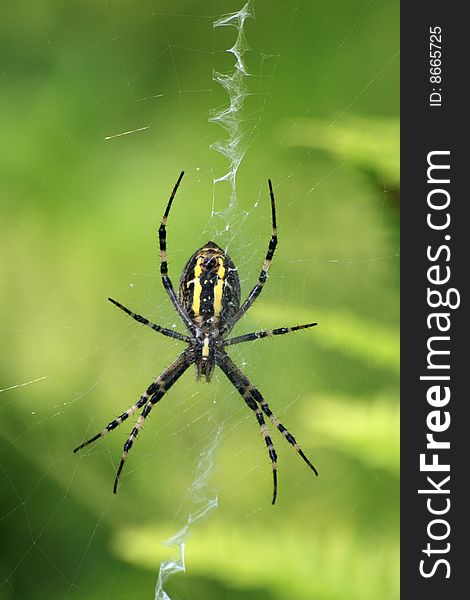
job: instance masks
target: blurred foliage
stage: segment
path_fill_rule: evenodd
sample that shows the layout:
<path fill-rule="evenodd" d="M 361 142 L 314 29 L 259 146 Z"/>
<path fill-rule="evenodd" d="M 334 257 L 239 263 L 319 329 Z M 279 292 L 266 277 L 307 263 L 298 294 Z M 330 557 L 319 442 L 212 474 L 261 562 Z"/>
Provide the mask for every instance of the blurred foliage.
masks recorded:
<path fill-rule="evenodd" d="M 60 0 L 42 0 L 5 6 L 0 25 L 0 70 L 2 74 L 0 160 L 2 310 L 0 380 L 0 463 L 1 509 L 0 599 L 95 600 L 152 598 L 160 561 L 176 556 L 163 542 L 175 534 L 200 505 L 198 493 L 218 494 L 218 508 L 193 525 L 185 547 L 186 572 L 167 581 L 171 599 L 395 600 L 398 596 L 399 459 L 398 450 L 398 267 L 398 2 L 381 1 L 366 5 L 360 1 L 253 3 L 256 18 L 246 22 L 246 37 L 251 49 L 245 56 L 251 72 L 242 127 L 253 135 L 237 176 L 238 205 L 227 210 L 228 188 L 212 181 L 226 172 L 226 159 L 209 148 L 225 133 L 207 119 L 213 109 L 227 104 L 226 94 L 212 79 L 212 72 L 233 69 L 234 28 L 213 29 L 215 17 L 241 8 L 241 2 Z M 121 315 L 105 300 L 110 295 L 161 325 L 181 327 L 159 281 L 156 229 L 167 198 L 181 169 L 187 171 L 172 211 L 168 234 L 170 270 L 175 285 L 188 256 L 210 238 L 227 247 L 239 271 L 244 294 L 257 278 L 269 238 L 270 217 L 266 178 L 273 179 L 277 201 L 280 243 L 262 296 L 234 331 L 238 333 L 317 320 L 315 329 L 230 348 L 230 353 L 257 386 L 318 468 L 316 479 L 280 436 L 272 435 L 279 457 L 279 497 L 271 507 L 271 468 L 255 418 L 220 372 L 209 386 L 196 382 L 190 369 L 158 406 L 132 450 L 117 497 L 111 493 L 115 469 L 130 427 L 125 425 L 78 457 L 70 451 L 127 408 L 179 352 L 182 344 L 158 336 Z M 211 465 L 208 487 L 191 488 L 219 428 L 223 431 Z"/>
<path fill-rule="evenodd" d="M 334 158 L 340 161 L 347 161 L 355 165 L 359 168 L 372 173 L 378 181 L 383 181 L 389 186 L 398 186 L 400 177 L 399 144 L 399 123 L 397 118 L 387 118 L 348 116 L 340 123 L 334 122 L 328 123 L 323 120 L 307 119 L 300 119 L 287 122 L 284 127 L 286 143 L 290 145 L 323 150 L 332 154 Z"/>

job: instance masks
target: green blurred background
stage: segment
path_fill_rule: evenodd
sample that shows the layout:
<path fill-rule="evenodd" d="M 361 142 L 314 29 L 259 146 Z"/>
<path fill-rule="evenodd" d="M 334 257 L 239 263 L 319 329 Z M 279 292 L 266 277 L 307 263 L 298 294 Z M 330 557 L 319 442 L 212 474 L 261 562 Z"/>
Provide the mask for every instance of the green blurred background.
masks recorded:
<path fill-rule="evenodd" d="M 398 2 L 357 0 L 252 2 L 255 18 L 246 22 L 248 91 L 240 125 L 248 148 L 237 177 L 237 204 L 227 210 L 229 187 L 213 182 L 227 170 L 227 160 L 209 147 L 225 136 L 222 128 L 208 121 L 211 111 L 227 106 L 227 95 L 213 79 L 213 71 L 230 72 L 235 61 L 228 50 L 238 34 L 233 28 L 212 28 L 219 15 L 241 9 L 241 1 L 42 0 L 4 5 L 0 27 L 1 278 L 2 282 L 0 393 L 0 599 L 109 599 L 153 598 L 159 563 L 179 554 L 162 543 L 181 529 L 207 498 L 218 496 L 218 507 L 192 526 L 185 547 L 186 573 L 172 576 L 164 587 L 173 599 L 246 599 L 385 600 L 398 598 L 399 457 L 398 446 L 398 250 L 399 246 L 398 89 Z M 180 171 L 186 171 L 169 223 L 170 272 L 175 284 L 188 257 L 210 237 L 230 251 L 246 294 L 258 275 L 270 234 L 267 177 L 273 179 L 278 206 L 280 244 L 263 294 L 234 333 L 318 320 L 317 329 L 234 347 L 230 353 L 261 390 L 280 419 L 290 428 L 321 474 L 316 479 L 282 438 L 272 432 L 279 456 L 279 503 L 271 507 L 271 467 L 254 417 L 219 371 L 210 386 L 196 382 L 190 369 L 155 410 L 129 456 L 118 496 L 111 494 L 115 469 L 131 425 L 126 424 L 79 456 L 71 450 L 128 407 L 182 349 L 180 343 L 156 335 L 131 321 L 105 301 L 110 295 L 162 325 L 180 327 L 159 280 L 156 230 L 166 201 Z"/>

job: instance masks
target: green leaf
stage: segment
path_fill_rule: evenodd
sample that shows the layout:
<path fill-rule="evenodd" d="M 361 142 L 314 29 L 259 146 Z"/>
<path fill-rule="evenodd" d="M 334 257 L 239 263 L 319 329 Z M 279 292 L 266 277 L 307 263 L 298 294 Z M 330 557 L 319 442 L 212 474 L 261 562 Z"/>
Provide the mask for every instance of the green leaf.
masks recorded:
<path fill-rule="evenodd" d="M 343 530 L 340 537 L 333 524 L 309 537 L 294 529 L 291 522 L 285 523 L 274 520 L 272 527 L 247 525 L 248 521 L 241 520 L 235 523 L 203 524 L 194 530 L 184 546 L 185 560 L 191 569 L 187 576 L 195 576 L 218 580 L 230 587 L 245 588 L 264 588 L 275 598 L 290 598 L 342 600 L 391 599 L 396 598 L 398 579 L 398 542 L 390 543 L 390 539 L 370 538 L 362 532 L 351 529 Z M 138 528 L 124 528 L 118 531 L 112 540 L 112 549 L 122 559 L 141 568 L 158 570 L 161 560 L 178 559 L 179 551 L 164 546 L 163 541 L 171 537 L 170 532 L 154 526 Z"/>
<path fill-rule="evenodd" d="M 395 475 L 399 474 L 399 430 L 400 420 L 398 399 L 393 403 L 393 398 L 385 396 L 374 399 L 349 399 L 330 396 L 326 397 L 317 397 L 302 407 L 311 406 L 309 418 L 303 420 L 310 429 L 317 443 L 327 445 L 345 452 L 364 462 L 372 468 L 379 468 L 387 470 Z"/>
<path fill-rule="evenodd" d="M 347 355 L 354 359 L 361 360 L 370 365 L 399 372 L 399 334 L 397 329 L 380 322 L 365 318 L 357 313 L 342 311 L 334 309 L 326 311 L 313 307 L 294 306 L 284 307 L 264 301 L 262 305 L 255 305 L 250 309 L 252 317 L 261 320 L 270 319 L 274 326 L 293 325 L 311 322 L 314 314 L 318 324 L 311 335 L 305 335 L 305 339 L 314 344 L 320 344 Z"/>
<path fill-rule="evenodd" d="M 349 115 L 343 119 L 336 121 L 330 121 L 311 119 L 302 119 L 286 121 L 281 131 L 283 142 L 290 146 L 303 147 L 322 150 L 331 154 L 337 159 L 351 163 L 359 168 L 373 173 L 379 180 L 384 181 L 390 185 L 398 185 L 400 177 L 399 148 L 399 122 L 397 118 L 373 117 L 362 117 Z"/>

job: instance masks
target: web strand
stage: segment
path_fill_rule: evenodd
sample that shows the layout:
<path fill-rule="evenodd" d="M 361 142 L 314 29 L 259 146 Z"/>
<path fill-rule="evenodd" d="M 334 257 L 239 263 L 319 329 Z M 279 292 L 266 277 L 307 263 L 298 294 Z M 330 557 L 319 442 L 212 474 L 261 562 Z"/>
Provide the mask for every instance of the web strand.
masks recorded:
<path fill-rule="evenodd" d="M 221 182 L 228 182 L 230 186 L 230 197 L 227 209 L 218 213 L 225 214 L 235 207 L 237 201 L 236 178 L 238 170 L 249 146 L 250 142 L 245 125 L 243 109 L 245 100 L 248 95 L 248 80 L 250 76 L 247 67 L 244 56 L 250 48 L 245 35 L 245 20 L 254 18 L 251 0 L 249 0 L 240 11 L 222 16 L 214 22 L 214 28 L 223 27 L 233 27 L 237 32 L 237 37 L 234 45 L 226 51 L 235 57 L 234 70 L 226 74 L 214 71 L 213 76 L 214 81 L 222 86 L 228 95 L 228 105 L 212 112 L 208 120 L 220 126 L 226 131 L 227 136 L 212 144 L 212 148 L 227 158 L 229 164 L 227 172 L 213 180 L 214 187 Z M 212 215 L 218 214 L 215 209 L 215 190 Z"/>

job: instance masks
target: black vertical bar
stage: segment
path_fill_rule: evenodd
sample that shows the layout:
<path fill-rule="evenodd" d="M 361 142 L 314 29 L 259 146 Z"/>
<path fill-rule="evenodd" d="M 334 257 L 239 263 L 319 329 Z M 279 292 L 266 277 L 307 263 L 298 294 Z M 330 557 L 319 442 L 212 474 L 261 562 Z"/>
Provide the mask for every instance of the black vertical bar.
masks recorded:
<path fill-rule="evenodd" d="M 470 233 L 466 218 L 470 197 L 464 186 L 470 152 L 465 146 L 469 131 L 469 114 L 466 100 L 469 68 L 468 25 L 463 13 L 463 4 L 431 0 L 424 2 L 403 2 L 401 6 L 401 76 L 402 275 L 401 298 L 402 314 L 401 463 L 401 600 L 423 598 L 427 600 L 459 598 L 468 594 L 466 580 L 470 573 L 466 538 L 470 530 L 463 508 L 469 504 L 468 479 L 464 465 L 469 456 L 470 424 L 468 417 L 469 394 L 463 379 L 468 363 L 470 330 L 466 308 L 468 294 Z M 453 308 L 442 306 L 431 308 L 427 288 L 440 291 L 443 296 L 451 289 L 449 304 L 456 305 L 460 296 L 460 306 Z M 444 394 L 444 385 L 450 389 L 450 400 L 438 408 L 430 404 L 426 393 L 434 385 Z M 438 335 L 451 338 L 433 341 L 435 348 L 450 350 L 450 354 L 435 355 L 433 364 L 451 367 L 429 369 L 429 338 Z M 436 453 L 439 465 L 449 465 L 449 471 L 425 471 L 420 464 L 420 454 L 425 454 L 424 463 L 429 464 Z M 432 439 L 450 442 L 450 449 L 429 449 L 427 434 L 434 434 Z M 431 162 L 450 165 L 450 169 L 434 169 L 428 182 L 429 152 L 442 151 L 430 157 Z M 433 190 L 444 190 L 431 193 L 431 204 L 444 204 L 449 196 L 449 206 L 442 210 L 429 207 L 428 194 Z M 429 317 L 433 313 L 446 314 L 439 321 L 442 328 L 449 325 L 448 331 L 439 331 L 436 317 Z M 433 225 L 441 226 L 450 220 L 447 228 L 433 229 L 427 220 L 430 213 Z M 448 376 L 449 380 L 420 379 L 420 376 Z M 429 279 L 443 278 L 451 273 L 447 283 L 431 283 Z M 436 183 L 431 180 L 450 178 L 450 183 Z M 441 425 L 444 431 L 438 433 L 431 430 Z M 440 67 L 439 79 L 430 79 L 438 73 L 436 66 Z M 430 300 L 436 304 L 439 295 L 435 294 Z M 439 66 L 435 58 L 441 53 Z M 444 429 L 448 417 L 451 425 Z M 438 264 L 438 270 L 427 271 Z"/>

